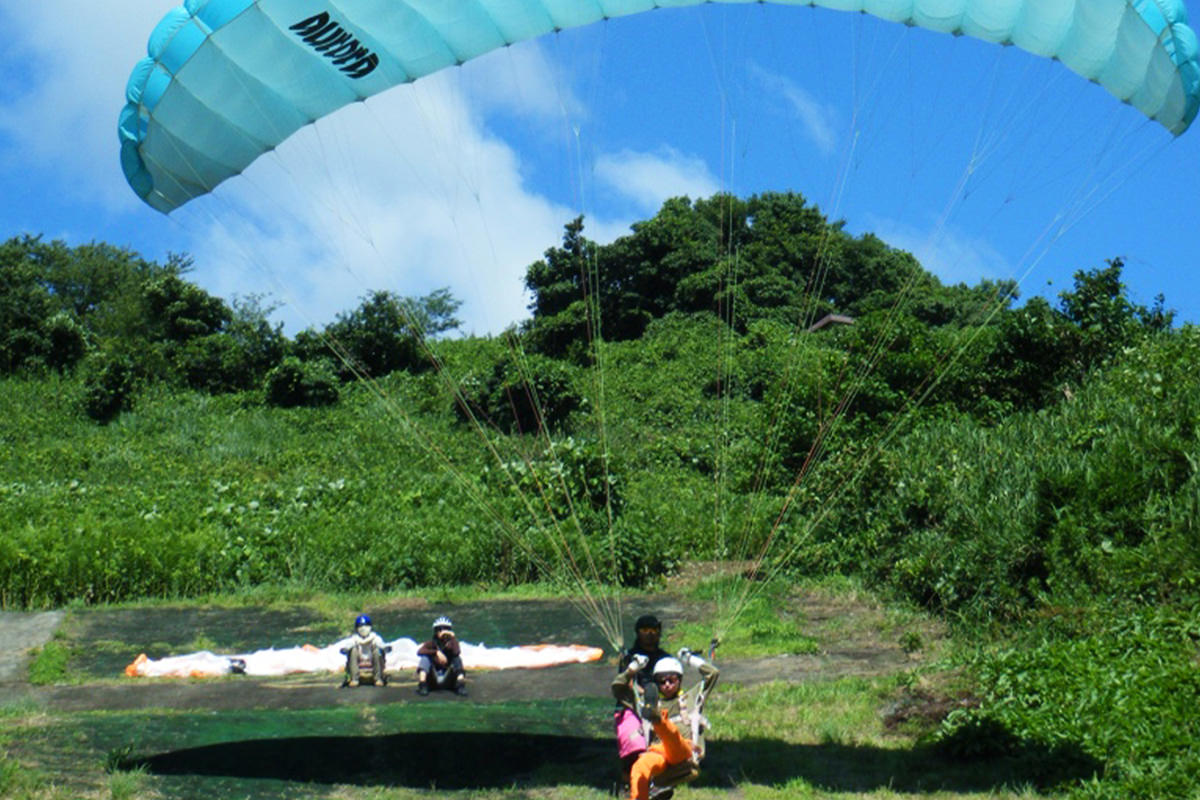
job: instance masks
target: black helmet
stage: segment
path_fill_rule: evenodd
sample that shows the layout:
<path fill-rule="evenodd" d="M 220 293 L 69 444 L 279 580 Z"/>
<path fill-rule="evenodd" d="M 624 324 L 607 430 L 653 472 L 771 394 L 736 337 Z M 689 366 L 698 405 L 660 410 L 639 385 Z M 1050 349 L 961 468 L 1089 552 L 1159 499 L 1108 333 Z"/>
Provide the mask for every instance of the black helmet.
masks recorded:
<path fill-rule="evenodd" d="M 635 624 L 635 630 L 639 630 L 647 628 L 651 629 L 660 630 L 662 626 L 660 621 L 654 614 L 646 614 L 639 617 Z"/>

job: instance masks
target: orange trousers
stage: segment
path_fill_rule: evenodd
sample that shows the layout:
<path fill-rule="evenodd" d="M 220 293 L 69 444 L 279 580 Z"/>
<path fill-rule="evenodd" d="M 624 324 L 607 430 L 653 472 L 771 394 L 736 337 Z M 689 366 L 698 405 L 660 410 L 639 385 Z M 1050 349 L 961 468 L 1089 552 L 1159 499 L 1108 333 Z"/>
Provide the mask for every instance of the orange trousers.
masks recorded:
<path fill-rule="evenodd" d="M 692 745 L 688 740 L 684 739 L 675 725 L 667 719 L 665 710 L 660 719 L 652 724 L 659 741 L 652 745 L 638 757 L 631 769 L 630 780 L 630 800 L 648 800 L 650 783 L 653 777 L 663 772 L 667 767 L 682 763 L 692 757 Z"/>

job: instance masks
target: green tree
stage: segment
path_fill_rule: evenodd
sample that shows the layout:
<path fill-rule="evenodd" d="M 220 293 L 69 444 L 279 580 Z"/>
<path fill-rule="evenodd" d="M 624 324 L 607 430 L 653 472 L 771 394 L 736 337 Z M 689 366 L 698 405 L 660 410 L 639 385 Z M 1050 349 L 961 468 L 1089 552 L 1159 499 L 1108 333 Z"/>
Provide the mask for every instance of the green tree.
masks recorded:
<path fill-rule="evenodd" d="M 24 236 L 11 239 L 0 245 L 0 373 L 11 373 L 19 370 L 51 368 L 63 371 L 70 369 L 84 356 L 89 338 L 76 306 L 53 279 L 63 262 L 70 262 L 70 252 L 59 242 L 47 244 L 38 237 Z"/>
<path fill-rule="evenodd" d="M 455 315 L 463 303 L 453 296 L 449 287 L 442 287 L 422 297 L 406 299 L 410 324 L 413 329 L 425 338 L 433 338 L 461 327 L 462 323 Z"/>
<path fill-rule="evenodd" d="M 1107 266 L 1074 273 L 1074 289 L 1060 293 L 1060 310 L 1064 318 L 1078 330 L 1072 353 L 1075 378 L 1080 377 L 1094 367 L 1106 362 L 1114 355 L 1137 342 L 1147 334 L 1169 329 L 1175 312 L 1164 310 L 1164 298 L 1160 294 L 1153 309 L 1132 302 L 1128 296 L 1127 287 L 1121 279 L 1124 264 L 1121 258 L 1107 260 Z"/>
<path fill-rule="evenodd" d="M 389 292 L 378 291 L 369 295 L 358 308 L 347 314 L 339 315 L 336 322 L 326 330 L 326 335 L 344 349 L 353 365 L 354 373 L 377 377 L 415 366 L 420 362 L 420 340 L 411 324 L 408 304 L 401 298 Z M 343 380 L 355 377 L 349 370 L 343 370 Z"/>
<path fill-rule="evenodd" d="M 24 236 L 11 239 L 0 246 L 0 262 L 9 265 L 20 263 L 26 270 L 26 278 L 43 288 L 50 297 L 54 312 L 68 312 L 85 326 L 91 338 L 98 342 L 123 337 L 145 337 L 146 313 L 142 288 L 149 282 L 160 277 L 182 275 L 191 269 L 192 263 L 189 257 L 172 254 L 164 265 L 144 259 L 135 252 L 103 243 L 92 243 L 71 248 L 61 241 L 46 242 L 39 236 Z"/>
<path fill-rule="evenodd" d="M 177 274 L 166 274 L 147 281 L 142 288 L 148 337 L 153 341 L 183 343 L 190 339 L 219 333 L 232 319 L 232 312 L 224 300 L 209 294 L 201 288 L 185 280 Z"/>
<path fill-rule="evenodd" d="M 991 375 L 988 394 L 1020 410 L 1041 408 L 1051 401 L 1077 345 L 1078 331 L 1042 297 L 1033 297 L 1020 308 L 1005 312 L 999 319 L 997 340 L 989 365 Z"/>
<path fill-rule="evenodd" d="M 186 386 L 212 394 L 240 391 L 252 388 L 264 373 L 257 373 L 246 351 L 235 338 L 225 333 L 216 333 L 192 338 L 173 348 L 173 366 Z"/>
<path fill-rule="evenodd" d="M 231 320 L 222 328 L 222 335 L 228 338 L 239 355 L 238 362 L 243 365 L 244 378 L 236 383 L 244 388 L 259 384 L 268 371 L 280 363 L 288 349 L 288 341 L 279 322 L 272 324 L 269 318 L 278 306 L 274 304 L 264 304 L 264 296 L 253 294 L 243 298 L 234 298 L 231 302 Z"/>
<path fill-rule="evenodd" d="M 36 368 L 42 366 L 50 348 L 42 328 L 43 324 L 54 312 L 54 304 L 49 293 L 41 282 L 35 267 L 22 258 L 13 259 L 11 242 L 0 249 L 0 366 L 6 374 L 25 368 Z"/>
<path fill-rule="evenodd" d="M 452 316 L 459 303 L 444 289 L 418 299 L 404 298 L 387 291 L 373 291 L 365 297 L 358 308 L 341 314 L 320 333 L 309 329 L 296 337 L 295 352 L 303 359 L 334 357 L 339 365 L 338 372 L 342 380 L 348 381 L 360 376 L 379 377 L 398 370 L 420 371 L 431 364 L 426 347 L 426 336 L 452 329 L 460 323 Z"/>
<path fill-rule="evenodd" d="M 593 340 L 621 341 L 640 338 L 651 321 L 675 312 L 715 314 L 743 334 L 755 320 L 770 320 L 802 331 L 829 313 L 857 316 L 897 309 L 928 326 L 976 324 L 1010 303 L 1016 287 L 1010 282 L 944 286 L 908 253 L 892 247 L 871 234 L 855 238 L 796 193 L 766 193 L 743 200 L 723 194 L 700 200 L 670 198 L 653 218 L 633 224 L 632 233 L 602 247 L 582 237 L 583 218 L 567 223 L 561 247 L 552 248 L 526 270 L 526 288 L 532 293 L 532 318 L 526 327 L 530 348 L 545 354 L 582 361 L 590 356 Z"/>
<path fill-rule="evenodd" d="M 46 365 L 61 372 L 71 369 L 83 359 L 87 353 L 88 339 L 87 331 L 74 315 L 67 311 L 60 311 L 42 322 L 41 330 L 46 342 L 46 349 L 43 359 Z"/>
<path fill-rule="evenodd" d="M 596 326 L 595 309 L 591 304 L 591 275 L 598 246 L 583 236 L 583 217 L 578 217 L 565 225 L 562 247 L 546 249 L 543 259 L 529 266 L 524 283 L 534 298 L 529 306 L 534 318 L 525 328 L 530 349 L 557 358 L 567 357 L 582 363 L 591 358 L 590 345 Z"/>

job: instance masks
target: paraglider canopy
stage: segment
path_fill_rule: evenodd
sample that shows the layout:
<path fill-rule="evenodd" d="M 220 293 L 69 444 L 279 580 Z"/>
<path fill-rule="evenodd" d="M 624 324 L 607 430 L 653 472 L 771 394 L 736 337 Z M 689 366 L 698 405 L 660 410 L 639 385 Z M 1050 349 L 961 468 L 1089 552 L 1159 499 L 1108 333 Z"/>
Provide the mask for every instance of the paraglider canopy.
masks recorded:
<path fill-rule="evenodd" d="M 119 125 L 122 167 L 132 189 L 150 205 L 166 214 L 238 173 L 300 128 L 345 105 L 510 44 L 563 29 L 667 6 L 697 5 L 701 0 L 604 0 L 582 3 L 571 0 L 479 0 L 469 3 L 448 3 L 443 0 L 341 0 L 337 4 L 302 0 L 190 0 L 166 15 L 149 38 L 149 56 L 136 65 L 129 81 Z M 886 20 L 1017 47 L 1059 61 L 1178 135 L 1187 129 L 1200 107 L 1200 70 L 1197 41 L 1179 0 L 777 0 L 786 5 L 818 5 L 838 10 L 865 12 Z"/>

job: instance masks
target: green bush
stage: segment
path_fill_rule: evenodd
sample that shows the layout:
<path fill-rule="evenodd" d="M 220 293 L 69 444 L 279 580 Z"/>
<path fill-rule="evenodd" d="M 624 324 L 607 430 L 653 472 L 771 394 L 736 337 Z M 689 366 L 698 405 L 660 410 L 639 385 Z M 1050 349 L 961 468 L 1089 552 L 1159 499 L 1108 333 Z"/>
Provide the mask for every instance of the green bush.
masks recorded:
<path fill-rule="evenodd" d="M 265 401 L 270 405 L 286 408 L 302 406 L 313 407 L 327 406 L 336 403 L 339 397 L 338 380 L 332 365 L 326 360 L 302 361 L 295 357 L 285 357 L 279 365 L 269 371 L 264 380 Z"/>
<path fill-rule="evenodd" d="M 142 286 L 142 296 L 150 338 L 155 341 L 185 342 L 191 339 L 217 333 L 232 320 L 232 311 L 223 299 L 211 295 L 199 287 L 182 279 L 179 275 L 171 273 L 150 278 Z"/>
<path fill-rule="evenodd" d="M 194 389 L 214 394 L 247 390 L 255 385 L 257 376 L 249 354 L 230 336 L 221 333 L 192 338 L 174 352 L 174 365 L 186 385 Z"/>
<path fill-rule="evenodd" d="M 68 312 L 58 312 L 45 321 L 43 328 L 48 350 L 43 358 L 48 366 L 61 372 L 71 369 L 83 359 L 87 351 L 88 341 L 87 332 L 74 315 Z"/>
<path fill-rule="evenodd" d="M 1016 414 L 991 427 L 966 417 L 927 423 L 878 454 L 816 527 L 799 560 L 814 567 L 858 571 L 927 607 L 966 615 L 978 620 L 1019 617 L 1048 604 L 1090 604 L 1100 598 L 1138 597 L 1148 602 L 1172 602 L 1194 595 L 1200 573 L 1200 557 L 1194 545 L 1200 500 L 1200 444 L 1195 433 L 1200 413 L 1200 379 L 1189 370 L 1200 352 L 1200 335 L 1191 327 L 1172 335 L 1148 339 L 1096 374 L 1069 401 L 1046 411 Z"/>
<path fill-rule="evenodd" d="M 461 381 L 459 393 L 453 405 L 456 416 L 463 422 L 475 421 L 509 434 L 532 434 L 565 430 L 570 414 L 586 404 L 576 386 L 578 379 L 575 370 L 565 363 L 541 355 L 512 352 L 500 357 L 492 366 L 486 377 L 468 376 Z"/>
<path fill-rule="evenodd" d="M 1053 621 L 1009 646 L 985 647 L 965 662 L 985 693 L 979 709 L 954 711 L 934 737 L 939 746 L 955 756 L 1027 755 L 1036 750 L 1092 760 L 1099 781 L 1086 781 L 1069 787 L 1071 796 L 1093 798 L 1141 798 L 1159 800 L 1194 798 L 1200 775 L 1200 728 L 1195 712 L 1195 698 L 1200 695 L 1200 673 L 1194 663 L 1200 623 L 1196 610 L 1147 609 L 1128 604 Z"/>
<path fill-rule="evenodd" d="M 339 314 L 335 322 L 326 327 L 320 339 L 325 348 L 317 350 L 325 358 L 336 357 L 340 376 L 345 381 L 361 378 L 378 378 L 399 370 L 419 370 L 429 366 L 425 354 L 423 333 L 417 326 L 417 321 L 410 301 L 385 291 L 376 291 L 365 297 L 359 307 L 351 312 Z"/>
<path fill-rule="evenodd" d="M 84 366 L 82 406 L 88 416 L 101 423 L 107 423 L 116 418 L 121 412 L 132 408 L 137 385 L 137 370 L 131 358 L 121 353 L 97 353 L 88 359 Z"/>

